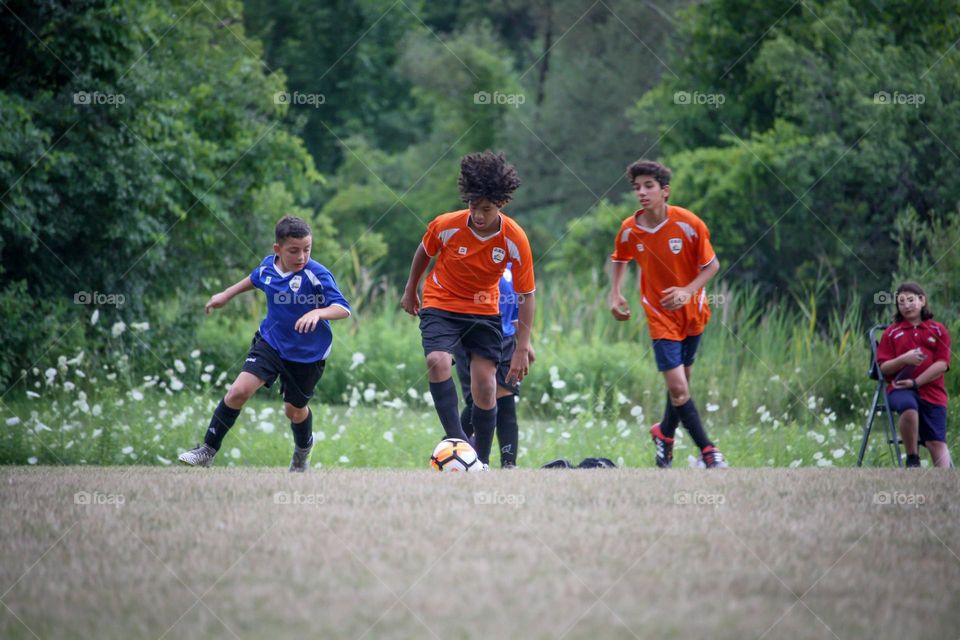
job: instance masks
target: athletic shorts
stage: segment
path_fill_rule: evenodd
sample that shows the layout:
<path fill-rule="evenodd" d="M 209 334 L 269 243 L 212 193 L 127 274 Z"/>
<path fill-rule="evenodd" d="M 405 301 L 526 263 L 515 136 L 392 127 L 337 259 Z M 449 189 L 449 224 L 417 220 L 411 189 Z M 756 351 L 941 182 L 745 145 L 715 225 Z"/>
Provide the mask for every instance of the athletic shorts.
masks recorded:
<path fill-rule="evenodd" d="M 242 370 L 256 376 L 269 388 L 279 376 L 281 382 L 280 391 L 285 401 L 298 408 L 303 408 L 313 396 L 315 388 L 322 376 L 325 368 L 325 360 L 308 363 L 295 362 L 283 359 L 275 349 L 264 340 L 258 330 L 254 337 Z"/>
<path fill-rule="evenodd" d="M 501 358 L 497 365 L 496 378 L 498 386 L 505 388 L 515 395 L 519 395 L 520 383 L 508 384 L 506 378 L 510 368 L 511 360 L 516 348 L 516 335 L 504 336 L 502 343 Z M 456 367 L 457 376 L 461 386 L 461 390 L 465 403 L 472 403 L 470 361 L 470 355 L 461 346 L 456 349 L 453 355 Z"/>
<path fill-rule="evenodd" d="M 481 315 L 456 313 L 432 308 L 427 308 L 420 311 L 420 326 L 424 355 L 434 352 L 443 352 L 454 354 L 456 349 L 460 347 L 473 356 L 482 357 L 497 363 L 501 360 L 503 339 L 500 315 Z"/>
<path fill-rule="evenodd" d="M 653 340 L 653 347 L 658 371 L 663 372 L 668 371 L 680 366 L 688 367 L 693 365 L 702 334 L 693 336 L 688 336 L 682 341 L 662 339 Z"/>
<path fill-rule="evenodd" d="M 888 393 L 887 397 L 891 410 L 899 414 L 911 409 L 918 411 L 919 421 L 919 442 L 934 441 L 946 442 L 946 426 L 947 410 L 945 406 L 933 404 L 920 399 L 916 389 L 898 389 Z"/>

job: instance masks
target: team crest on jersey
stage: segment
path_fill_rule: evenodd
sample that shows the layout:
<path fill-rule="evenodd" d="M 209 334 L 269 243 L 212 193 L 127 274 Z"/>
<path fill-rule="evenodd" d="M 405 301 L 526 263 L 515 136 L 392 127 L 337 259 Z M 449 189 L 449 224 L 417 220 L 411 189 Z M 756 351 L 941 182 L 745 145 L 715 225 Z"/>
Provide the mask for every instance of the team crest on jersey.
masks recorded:
<path fill-rule="evenodd" d="M 292 291 L 298 292 L 301 285 L 302 280 L 302 276 L 297 275 L 292 277 L 289 285 Z"/>
<path fill-rule="evenodd" d="M 645 248 L 642 242 L 640 243 L 638 243 L 635 245 L 638 252 L 644 252 Z"/>
<path fill-rule="evenodd" d="M 492 251 L 492 258 L 495 263 L 500 263 L 506 258 L 506 253 L 504 249 L 500 247 L 495 247 Z"/>
<path fill-rule="evenodd" d="M 672 253 L 679 254 L 682 248 L 682 238 L 670 238 L 669 241 L 669 247 Z"/>
<path fill-rule="evenodd" d="M 467 255 L 468 249 L 464 246 L 460 246 L 458 249 L 458 254 L 461 255 Z"/>
<path fill-rule="evenodd" d="M 266 276 L 265 280 L 264 278 L 264 283 L 265 285 L 269 285 L 271 283 L 272 277 L 273 276 Z"/>

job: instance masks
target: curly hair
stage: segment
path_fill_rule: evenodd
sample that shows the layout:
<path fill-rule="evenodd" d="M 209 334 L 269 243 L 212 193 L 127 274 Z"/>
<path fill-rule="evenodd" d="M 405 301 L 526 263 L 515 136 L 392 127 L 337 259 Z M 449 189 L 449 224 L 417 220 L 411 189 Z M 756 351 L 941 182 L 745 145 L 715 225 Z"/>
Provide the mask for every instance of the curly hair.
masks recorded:
<path fill-rule="evenodd" d="M 669 185 L 672 174 L 671 170 L 658 162 L 642 159 L 628 165 L 627 172 L 627 176 L 632 186 L 637 176 L 652 176 L 657 181 L 661 188 Z"/>
<path fill-rule="evenodd" d="M 515 167 L 507 161 L 503 154 L 487 151 L 467 155 L 462 158 L 458 186 L 462 200 L 468 204 L 485 198 L 498 206 L 506 204 L 520 185 L 520 179 Z"/>
<path fill-rule="evenodd" d="M 277 244 L 283 244 L 286 239 L 291 238 L 300 239 L 311 235 L 311 231 L 309 226 L 306 221 L 298 217 L 290 215 L 284 215 L 277 223 L 275 227 L 275 240 Z"/>

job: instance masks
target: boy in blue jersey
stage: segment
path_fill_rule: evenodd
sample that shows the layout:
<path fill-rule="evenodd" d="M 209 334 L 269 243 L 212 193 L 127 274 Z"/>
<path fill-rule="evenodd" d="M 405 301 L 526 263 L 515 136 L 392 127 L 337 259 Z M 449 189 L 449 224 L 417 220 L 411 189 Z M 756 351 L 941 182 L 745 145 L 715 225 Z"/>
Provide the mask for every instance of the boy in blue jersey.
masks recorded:
<path fill-rule="evenodd" d="M 511 383 L 507 381 L 507 376 L 516 346 L 516 334 L 519 317 L 518 297 L 513 287 L 512 263 L 508 263 L 499 283 L 499 306 L 503 336 L 501 355 L 496 374 L 497 383 L 496 398 L 497 405 L 496 430 L 502 468 L 516 468 L 518 442 L 518 427 L 515 396 L 519 395 L 520 381 Z M 460 384 L 465 406 L 461 414 L 461 424 L 466 435 L 471 439 L 474 434 L 472 420 L 473 400 L 471 390 L 470 355 L 460 342 L 455 348 L 454 353 L 457 374 Z M 533 363 L 536 357 L 532 344 L 529 350 L 529 363 Z"/>
<path fill-rule="evenodd" d="M 290 472 L 306 471 L 313 444 L 312 415 L 307 405 L 323 373 L 326 359 L 331 351 L 332 337 L 329 321 L 346 318 L 351 314 L 350 306 L 339 290 L 330 271 L 310 257 L 312 238 L 310 228 L 303 219 L 286 215 L 276 224 L 274 254 L 266 257 L 249 276 L 223 291 L 212 296 L 205 306 L 205 312 L 222 307 L 238 294 L 258 288 L 267 295 L 267 314 L 255 335 L 241 372 L 215 410 L 202 445 L 181 454 L 178 458 L 182 463 L 195 466 L 210 466 L 227 432 L 234 424 L 243 406 L 262 385 L 269 387 L 280 377 L 286 417 L 290 418 L 295 442 Z"/>

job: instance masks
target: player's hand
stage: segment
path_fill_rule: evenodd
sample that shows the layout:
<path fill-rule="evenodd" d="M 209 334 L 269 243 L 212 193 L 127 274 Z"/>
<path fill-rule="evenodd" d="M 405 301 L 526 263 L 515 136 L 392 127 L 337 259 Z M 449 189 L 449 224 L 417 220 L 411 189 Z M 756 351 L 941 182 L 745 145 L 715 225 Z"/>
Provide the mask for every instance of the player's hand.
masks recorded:
<path fill-rule="evenodd" d="M 530 361 L 529 356 L 531 351 L 517 348 L 511 359 L 510 368 L 506 377 L 506 382 L 510 385 L 514 385 L 522 381 L 524 377 L 528 374 Z"/>
<path fill-rule="evenodd" d="M 901 357 L 903 362 L 908 365 L 919 365 L 927 358 L 920 348 L 916 348 L 904 353 Z"/>
<path fill-rule="evenodd" d="M 313 309 L 302 316 L 295 322 L 295 330 L 299 333 L 305 333 L 314 331 L 321 319 L 321 309 Z"/>
<path fill-rule="evenodd" d="M 206 315 L 210 313 L 212 309 L 220 308 L 226 305 L 230 298 L 225 293 L 221 292 L 213 295 L 207 302 L 204 307 Z"/>
<path fill-rule="evenodd" d="M 405 291 L 401 299 L 401 307 L 409 314 L 413 316 L 417 316 L 419 312 L 421 302 L 419 294 L 416 290 L 411 291 L 405 290 Z"/>
<path fill-rule="evenodd" d="M 913 379 L 902 379 L 893 381 L 892 386 L 896 389 L 912 389 L 917 388 Z"/>
<path fill-rule="evenodd" d="M 532 345 L 529 347 L 528 356 L 528 360 L 530 365 L 531 365 L 535 362 L 536 358 L 534 347 Z"/>
<path fill-rule="evenodd" d="M 689 303 L 692 298 L 692 293 L 683 287 L 670 287 L 662 291 L 665 295 L 661 298 L 660 303 L 665 309 L 672 311 L 680 308 Z"/>
<path fill-rule="evenodd" d="M 625 297 L 619 293 L 611 293 L 609 300 L 609 305 L 611 312 L 616 320 L 623 321 L 630 319 L 631 315 L 631 311 L 628 303 Z"/>

